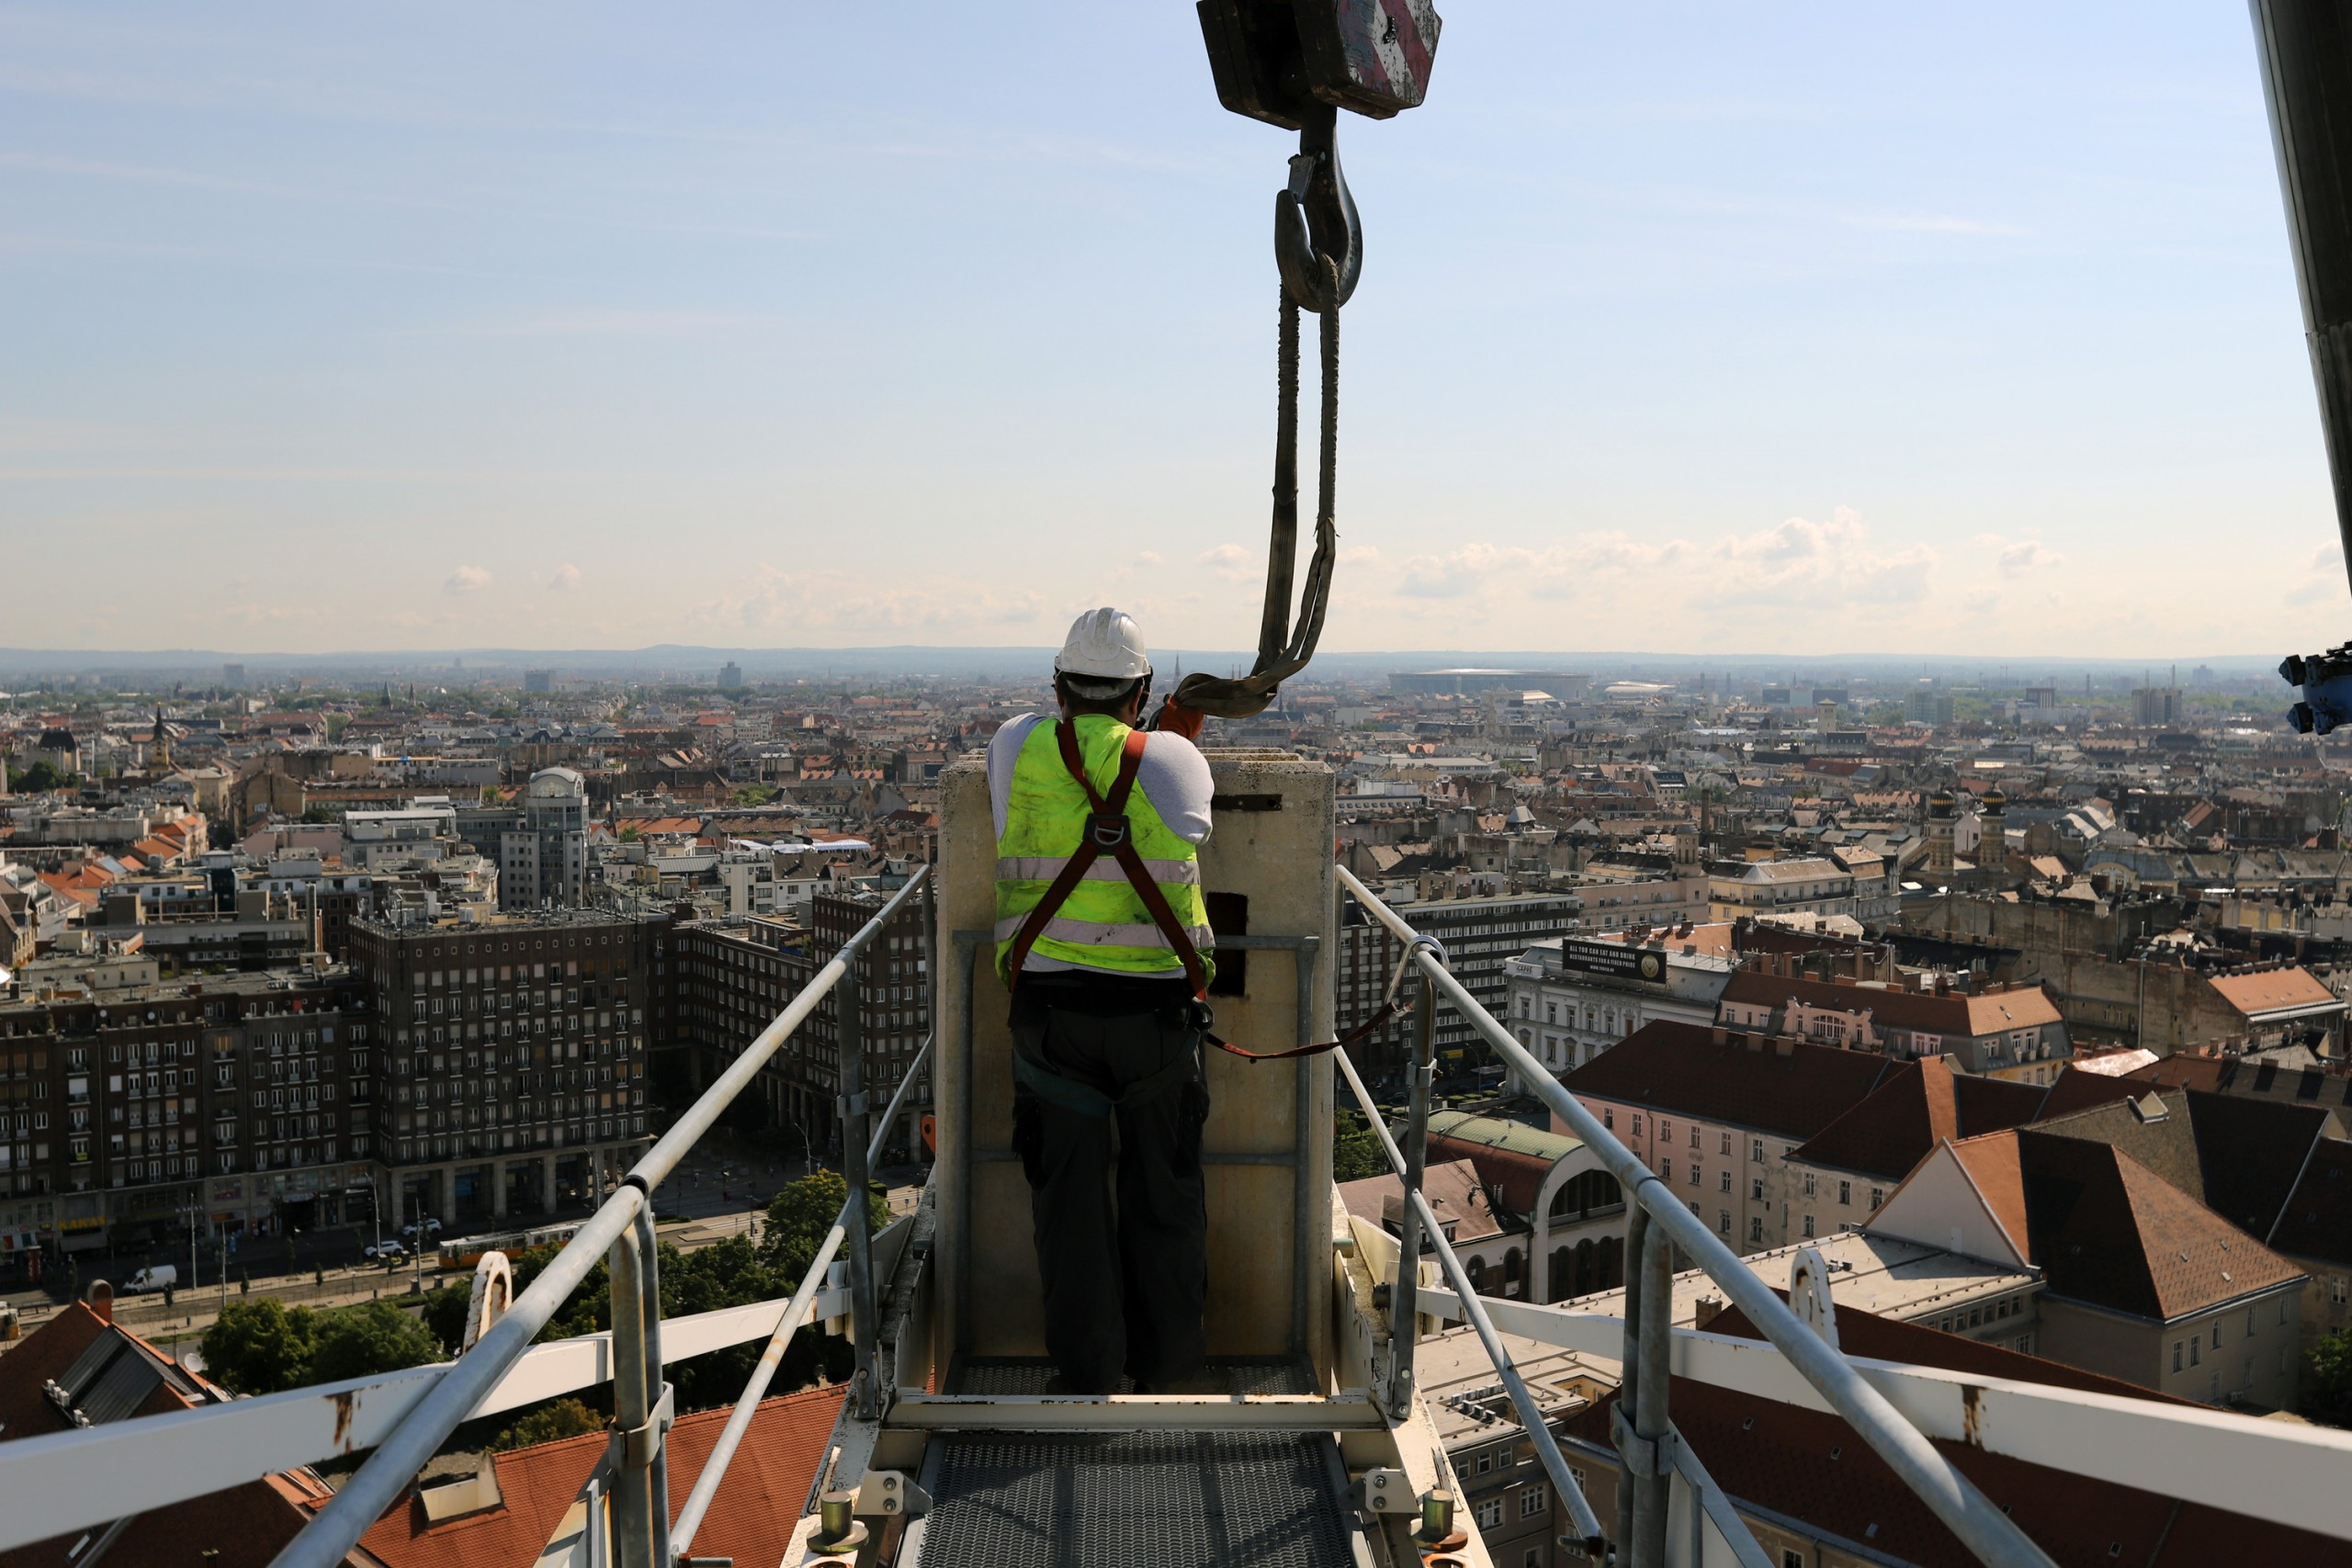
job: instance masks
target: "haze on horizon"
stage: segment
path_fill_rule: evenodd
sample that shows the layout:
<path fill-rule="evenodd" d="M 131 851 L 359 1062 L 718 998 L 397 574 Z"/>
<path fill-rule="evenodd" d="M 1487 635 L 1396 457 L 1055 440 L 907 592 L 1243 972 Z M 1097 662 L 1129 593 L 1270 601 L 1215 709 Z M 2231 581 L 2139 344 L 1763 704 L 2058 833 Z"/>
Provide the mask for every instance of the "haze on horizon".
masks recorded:
<path fill-rule="evenodd" d="M 1217 107 L 1189 4 L 903 11 L 711 5 L 682 21 L 626 7 L 178 8 L 0 5 L 0 564 L 17 647 L 255 650 L 1051 644 L 1075 608 L 1115 599 L 1164 646 L 1245 647 L 1256 626 L 1272 433 L 1273 287 L 1267 226 L 1290 139 Z M 1903 649 L 2025 659 L 2319 648 L 2352 630 L 2251 35 L 2243 11 L 2186 4 L 1911 15 L 1842 4 L 1790 15 L 1673 4 L 1617 10 L 1453 1 L 1428 105 L 1385 125 L 1344 116 L 1340 143 L 1369 235 L 1364 284 L 1344 317 L 1340 580 L 1327 649 L 1597 649 L 1824 654 Z"/>

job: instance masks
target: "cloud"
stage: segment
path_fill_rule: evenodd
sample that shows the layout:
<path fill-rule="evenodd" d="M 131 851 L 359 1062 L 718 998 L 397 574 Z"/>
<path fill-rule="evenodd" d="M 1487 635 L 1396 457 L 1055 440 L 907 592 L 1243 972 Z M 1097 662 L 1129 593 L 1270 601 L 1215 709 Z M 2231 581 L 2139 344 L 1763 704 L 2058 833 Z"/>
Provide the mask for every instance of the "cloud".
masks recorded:
<path fill-rule="evenodd" d="M 555 592 L 567 592 L 577 587 L 582 580 L 581 570 L 575 564 L 565 563 L 556 568 L 548 579 L 548 587 Z"/>
<path fill-rule="evenodd" d="M 492 581 L 492 574 L 484 569 L 469 565 L 459 565 L 444 581 L 444 591 L 453 596 L 476 592 L 488 587 Z"/>
<path fill-rule="evenodd" d="M 1999 535 L 1987 533 L 1976 536 L 1973 542 L 1976 547 L 1996 550 L 1996 569 L 2004 576 L 2013 578 L 2024 577 L 2041 568 L 2064 565 L 2066 557 L 2050 549 L 2038 539 L 2028 538 L 2012 540 Z"/>
<path fill-rule="evenodd" d="M 913 634 L 913 640 L 926 641 L 944 635 L 984 635 L 991 642 L 1008 640 L 1007 632 L 1019 627 L 1046 630 L 1047 596 L 1026 586 L 996 590 L 962 577 L 898 577 L 879 585 L 872 574 L 828 569 L 786 570 L 763 561 L 726 593 L 698 607 L 705 621 L 757 631 L 786 631 L 793 637 L 865 638 L 876 636 Z M 1060 623 L 1050 627 L 1058 640 Z"/>
<path fill-rule="evenodd" d="M 1214 574 L 1227 581 L 1250 581 L 1260 575 L 1258 558 L 1254 553 L 1237 544 L 1224 543 L 1201 553 L 1196 558 L 1196 564 L 1208 568 Z"/>
<path fill-rule="evenodd" d="M 1166 565 L 1166 558 L 1159 552 L 1148 549 L 1139 552 L 1136 564 L 1146 569 L 1158 569 Z"/>

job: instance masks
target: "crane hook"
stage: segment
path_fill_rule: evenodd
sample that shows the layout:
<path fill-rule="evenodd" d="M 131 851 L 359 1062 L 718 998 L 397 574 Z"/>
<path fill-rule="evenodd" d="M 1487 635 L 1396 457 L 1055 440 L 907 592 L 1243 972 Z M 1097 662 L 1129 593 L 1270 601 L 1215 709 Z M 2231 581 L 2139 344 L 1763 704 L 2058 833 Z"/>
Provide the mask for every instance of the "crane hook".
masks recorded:
<path fill-rule="evenodd" d="M 1344 178 L 1336 146 L 1336 110 L 1319 105 L 1322 113 L 1309 117 L 1300 130 L 1300 152 L 1290 159 L 1290 177 L 1286 186 L 1276 194 L 1274 253 L 1287 296 L 1297 308 L 1318 313 L 1322 307 L 1323 260 L 1329 259 L 1336 265 L 1338 285 L 1335 305 L 1343 304 L 1352 296 L 1363 265 L 1363 239 L 1360 215 Z"/>

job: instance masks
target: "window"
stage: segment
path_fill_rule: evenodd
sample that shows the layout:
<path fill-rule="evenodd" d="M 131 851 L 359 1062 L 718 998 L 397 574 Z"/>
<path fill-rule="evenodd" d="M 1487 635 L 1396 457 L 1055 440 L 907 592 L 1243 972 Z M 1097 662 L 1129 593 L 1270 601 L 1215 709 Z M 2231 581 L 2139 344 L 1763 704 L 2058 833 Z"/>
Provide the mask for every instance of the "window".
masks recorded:
<path fill-rule="evenodd" d="M 1474 1473 L 1482 1474 L 1488 1473 L 1493 1468 L 1495 1457 L 1492 1450 L 1479 1452 L 1476 1459 L 1474 1468 Z"/>
<path fill-rule="evenodd" d="M 1660 1178 L 1663 1182 L 1670 1185 L 1674 1179 L 1674 1161 L 1669 1157 L 1661 1162 Z"/>
<path fill-rule="evenodd" d="M 1602 1119 L 1605 1130 L 1613 1130 L 1613 1109 L 1604 1107 Z"/>
<path fill-rule="evenodd" d="M 1634 1114 L 1632 1119 L 1631 1128 L 1632 1135 L 1638 1138 L 1643 1134 L 1643 1118 L 1638 1114 Z"/>
<path fill-rule="evenodd" d="M 1815 1173 L 1808 1171 L 1804 1174 L 1802 1185 L 1803 1196 L 1809 1199 L 1816 1196 L 1816 1178 Z"/>
<path fill-rule="evenodd" d="M 1807 1213 L 1803 1218 L 1803 1235 L 1806 1238 L 1813 1238 L 1815 1234 L 1815 1216 Z"/>
<path fill-rule="evenodd" d="M 1541 1483 L 1529 1485 L 1521 1490 L 1519 1501 L 1519 1517 L 1523 1518 L 1532 1517 L 1544 1513 L 1548 1503 L 1548 1488 Z"/>
<path fill-rule="evenodd" d="M 1689 1184 L 1695 1187 L 1702 1185 L 1703 1175 L 1697 1162 L 1693 1160 L 1689 1168 L 1688 1180 Z"/>
<path fill-rule="evenodd" d="M 1869 1191 L 1869 1205 L 1874 1211 L 1883 1206 L 1884 1200 L 1884 1189 L 1873 1185 Z"/>
<path fill-rule="evenodd" d="M 1660 1118 L 1657 1124 L 1657 1134 L 1661 1142 L 1670 1144 L 1673 1139 L 1673 1124 L 1670 1119 Z"/>
<path fill-rule="evenodd" d="M 1801 1551 L 1793 1549 L 1784 1549 L 1781 1555 L 1781 1568 L 1805 1568 Z"/>
<path fill-rule="evenodd" d="M 1763 1221 L 1760 1216 L 1750 1218 L 1748 1238 L 1751 1245 L 1760 1245 L 1763 1239 L 1762 1233 Z"/>
<path fill-rule="evenodd" d="M 1694 1124 L 1690 1130 L 1690 1147 L 1696 1151 L 1702 1147 L 1701 1132 L 1700 1127 Z"/>
<path fill-rule="evenodd" d="M 2222 1333 L 2221 1322 L 2217 1319 L 2213 1322 L 2211 1337 L 2212 1348 L 2218 1351 L 2222 1345 Z"/>
<path fill-rule="evenodd" d="M 1482 1530 L 1498 1529 L 1503 1521 L 1503 1499 L 1499 1496 L 1481 1500 L 1476 1506 L 1476 1522 Z"/>
<path fill-rule="evenodd" d="M 1765 1200 L 1763 1179 L 1751 1179 L 1751 1201 L 1759 1202 Z"/>
<path fill-rule="evenodd" d="M 2188 1343 L 2189 1365 L 2193 1367 L 2201 1364 L 2201 1337 L 2190 1339 Z"/>
<path fill-rule="evenodd" d="M 1763 1143 L 1760 1138 L 1751 1139 L 1751 1163 L 1763 1163 L 1765 1158 Z"/>
<path fill-rule="evenodd" d="M 1838 1201 L 1842 1206 L 1849 1206 L 1851 1202 L 1851 1181 L 1841 1179 L 1838 1183 Z"/>
<path fill-rule="evenodd" d="M 1733 1154 L 1732 1136 L 1727 1131 L 1720 1134 L 1720 1153 L 1727 1157 Z"/>
<path fill-rule="evenodd" d="M 1731 1172 L 1727 1169 L 1719 1173 L 1719 1190 L 1727 1194 L 1732 1190 L 1733 1177 Z"/>
<path fill-rule="evenodd" d="M 2330 1299 L 2333 1303 L 2342 1304 L 2347 1302 L 2347 1291 L 2352 1289 L 2352 1281 L 2344 1276 L 2332 1276 L 2330 1280 Z M 2285 1306 L 2282 1301 L 2282 1313 Z"/>

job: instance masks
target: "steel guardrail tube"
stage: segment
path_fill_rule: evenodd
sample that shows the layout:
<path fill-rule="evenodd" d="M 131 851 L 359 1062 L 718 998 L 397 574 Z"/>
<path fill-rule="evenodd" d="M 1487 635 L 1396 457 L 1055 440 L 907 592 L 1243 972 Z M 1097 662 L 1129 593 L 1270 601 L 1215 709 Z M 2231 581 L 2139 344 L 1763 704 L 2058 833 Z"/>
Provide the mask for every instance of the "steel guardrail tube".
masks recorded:
<path fill-rule="evenodd" d="M 1817 1336 L 1723 1243 L 1679 1201 L 1655 1198 L 1656 1178 L 1424 947 L 1410 953 L 1411 959 L 1554 1114 L 1597 1155 L 1657 1228 L 1725 1292 L 1726 1296 L 1979 1560 L 1996 1568 L 2054 1568 L 2052 1559 L 1953 1466 L 1834 1349 Z M 1344 866 L 1335 865 L 1336 877 L 1366 911 L 1410 945 L 1420 936 Z"/>
<path fill-rule="evenodd" d="M 271 1568 L 336 1568 L 363 1534 L 401 1495 L 448 1436 L 496 1384 L 596 1263 L 630 1227 L 649 1197 L 634 1182 L 626 1182 L 583 1226 L 472 1348 L 449 1364 L 434 1387 L 307 1527 L 279 1552 Z M 616 1366 L 632 1349 L 614 1346 Z"/>
<path fill-rule="evenodd" d="M 927 886 L 934 868 L 925 864 L 898 890 L 633 1167 L 614 1196 L 581 1228 L 493 1327 L 444 1371 L 435 1386 L 319 1515 L 273 1560 L 272 1568 L 335 1568 L 368 1529 L 404 1491 L 432 1455 L 528 1348 L 539 1330 L 650 1201 L 650 1193 L 718 1120 L 784 1042 L 832 990 L 849 966 L 905 902 Z M 615 1343 L 616 1364 L 632 1350 Z"/>

